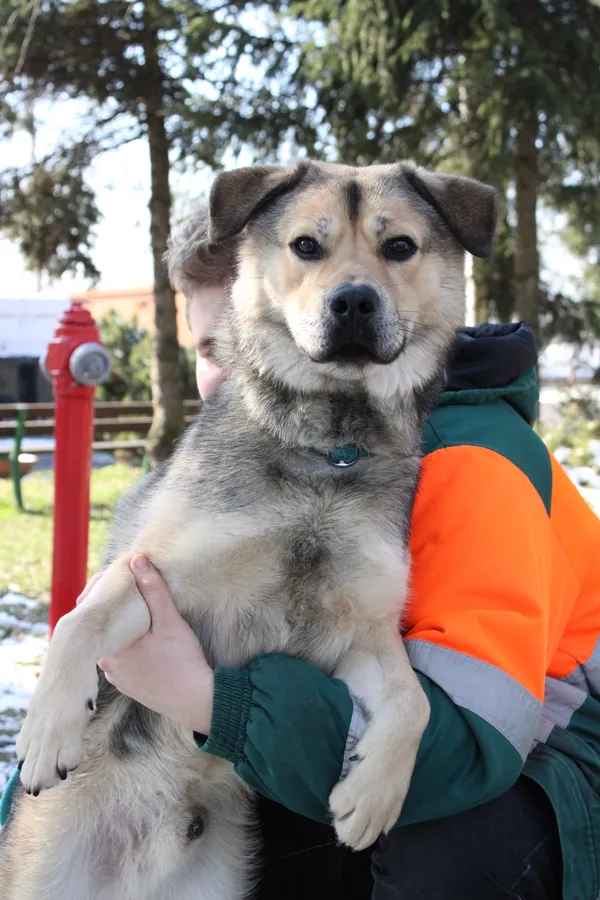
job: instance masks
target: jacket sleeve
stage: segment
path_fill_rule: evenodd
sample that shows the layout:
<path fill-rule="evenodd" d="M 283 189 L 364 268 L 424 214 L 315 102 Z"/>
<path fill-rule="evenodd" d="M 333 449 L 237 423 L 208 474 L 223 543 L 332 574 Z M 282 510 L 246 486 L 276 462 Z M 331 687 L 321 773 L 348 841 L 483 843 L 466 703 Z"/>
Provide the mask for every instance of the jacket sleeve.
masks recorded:
<path fill-rule="evenodd" d="M 400 824 L 447 816 L 488 801 L 512 786 L 534 741 L 541 712 L 549 644 L 552 640 L 550 594 L 552 534 L 547 510 L 526 476 L 505 458 L 483 448 L 457 447 L 437 451 L 426 458 L 412 526 L 413 579 L 410 603 L 404 624 L 407 651 L 431 704 L 431 718 L 420 745 L 416 766 Z M 217 669 L 213 721 L 204 749 L 231 761 L 239 775 L 253 788 L 305 816 L 324 821 L 328 820 L 328 798 L 364 725 L 345 685 L 301 661 L 273 654 L 256 660 L 247 670 Z"/>

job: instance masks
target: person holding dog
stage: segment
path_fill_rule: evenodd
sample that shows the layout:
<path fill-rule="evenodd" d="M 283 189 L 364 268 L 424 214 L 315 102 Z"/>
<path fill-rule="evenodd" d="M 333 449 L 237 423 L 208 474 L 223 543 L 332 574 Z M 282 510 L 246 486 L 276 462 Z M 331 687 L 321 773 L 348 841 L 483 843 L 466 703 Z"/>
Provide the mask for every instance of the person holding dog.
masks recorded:
<path fill-rule="evenodd" d="M 209 669 L 195 635 L 177 612 L 161 575 L 142 558 L 133 560 L 134 573 L 152 614 L 152 630 L 132 647 L 101 664 L 108 678 L 124 693 L 195 731 L 200 748 L 232 761 L 239 775 L 258 792 L 264 848 L 259 900 L 435 898 L 442 900 L 559 900 L 591 900 L 599 893 L 600 799 L 600 617 L 600 524 L 531 427 L 537 411 L 534 339 L 527 324 L 467 328 L 460 336 L 446 389 L 426 431 L 423 470 L 412 521 L 413 599 L 405 635 L 410 657 L 431 703 L 431 714 L 399 825 L 368 851 L 356 854 L 337 846 L 328 819 L 327 796 L 349 762 L 363 726 L 360 710 L 342 682 L 327 677 L 305 662 L 275 655 L 261 658 L 247 670 Z M 206 399 L 224 376 L 211 357 L 211 332 L 235 266 L 235 245 L 210 247 L 206 209 L 203 205 L 172 242 L 169 260 L 172 280 L 184 291 L 197 355 L 198 391 Z M 559 612 L 558 594 L 570 596 L 570 613 Z M 485 430 L 472 412 L 486 403 Z"/>
<path fill-rule="evenodd" d="M 123 693 L 193 731 L 200 750 L 230 760 L 240 777 L 257 791 L 264 852 L 256 900 L 416 900 L 421 897 L 442 900 L 593 900 L 600 893 L 600 608 L 600 524 L 532 429 L 537 407 L 534 339 L 527 324 L 469 328 L 460 334 L 444 393 L 425 430 L 422 474 L 411 523 L 412 601 L 403 630 L 409 657 L 430 702 L 431 718 L 421 743 L 410 789 L 398 826 L 368 850 L 357 854 L 336 845 L 328 814 L 328 794 L 350 765 L 365 724 L 362 709 L 341 680 L 327 677 L 308 663 L 276 654 L 257 658 L 248 669 L 209 668 L 197 638 L 177 611 L 162 577 L 142 555 L 133 558 L 131 568 L 152 615 L 152 629 L 130 648 L 99 663 L 109 681 Z M 200 395 L 207 398 L 225 376 L 211 357 L 211 333 L 235 267 L 235 245 L 209 246 L 206 208 L 202 206 L 173 240 L 169 260 L 172 280 L 184 291 L 197 357 L 197 378 Z"/>

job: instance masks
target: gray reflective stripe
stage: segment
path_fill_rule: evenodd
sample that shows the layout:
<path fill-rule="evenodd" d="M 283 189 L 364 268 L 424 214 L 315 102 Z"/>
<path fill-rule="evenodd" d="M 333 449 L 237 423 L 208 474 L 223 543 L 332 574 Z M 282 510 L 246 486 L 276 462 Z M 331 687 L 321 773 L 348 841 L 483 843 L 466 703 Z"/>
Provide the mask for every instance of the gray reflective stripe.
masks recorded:
<path fill-rule="evenodd" d="M 347 775 L 351 765 L 351 758 L 354 752 L 356 746 L 364 734 L 367 726 L 367 714 L 358 700 L 352 695 L 353 705 L 353 711 L 346 743 L 342 768 L 340 779 L 342 779 Z"/>
<path fill-rule="evenodd" d="M 589 693 L 589 687 L 582 666 L 578 664 L 572 673 L 562 679 L 562 681 L 568 684 L 573 685 L 588 693 Z"/>
<path fill-rule="evenodd" d="M 542 716 L 537 729 L 533 744 L 532 745 L 532 750 L 536 743 L 546 743 L 550 734 L 555 726 L 555 723 L 550 720 L 545 718 Z"/>
<path fill-rule="evenodd" d="M 581 664 L 581 667 L 587 683 L 589 692 L 600 696 L 600 636 L 596 642 L 594 649 L 587 661 Z"/>
<path fill-rule="evenodd" d="M 584 703 L 588 695 L 587 691 L 583 690 L 579 687 L 560 680 L 547 677 L 545 681 L 545 690 L 542 716 L 563 728 L 567 728 L 573 715 Z"/>
<path fill-rule="evenodd" d="M 542 715 L 535 737 L 535 741 L 545 743 L 555 725 L 565 729 L 569 726 L 572 716 L 584 703 L 588 695 L 587 690 L 563 680 L 546 677 L 545 682 L 545 691 Z"/>
<path fill-rule="evenodd" d="M 407 639 L 405 645 L 409 658 L 414 669 L 425 675 L 441 687 L 456 705 L 475 713 L 491 725 L 506 738 L 525 760 L 532 746 L 540 719 L 542 704 L 511 676 L 495 666 L 445 647 L 417 639 Z"/>
<path fill-rule="evenodd" d="M 573 672 L 561 679 L 561 682 L 573 685 L 583 690 L 587 693 L 592 693 L 600 697 L 600 635 L 590 656 L 586 662 L 578 664 Z"/>

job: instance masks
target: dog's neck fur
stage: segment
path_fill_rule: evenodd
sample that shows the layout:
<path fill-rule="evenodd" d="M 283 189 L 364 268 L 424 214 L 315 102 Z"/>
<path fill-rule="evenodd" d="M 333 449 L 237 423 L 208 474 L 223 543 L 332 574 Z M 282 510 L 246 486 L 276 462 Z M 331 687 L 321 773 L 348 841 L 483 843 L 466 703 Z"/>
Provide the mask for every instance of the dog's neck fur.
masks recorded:
<path fill-rule="evenodd" d="M 251 420 L 264 432 L 268 433 L 289 448 L 315 448 L 322 451 L 329 451 L 353 443 L 375 454 L 388 454 L 400 451 L 404 454 L 419 453 L 423 425 L 435 405 L 444 381 L 446 354 L 426 381 L 384 399 L 332 380 L 328 390 L 298 391 L 261 365 L 260 353 L 250 352 L 236 340 L 236 329 L 232 322 L 224 320 L 216 336 L 216 356 L 229 373 L 237 397 Z"/>

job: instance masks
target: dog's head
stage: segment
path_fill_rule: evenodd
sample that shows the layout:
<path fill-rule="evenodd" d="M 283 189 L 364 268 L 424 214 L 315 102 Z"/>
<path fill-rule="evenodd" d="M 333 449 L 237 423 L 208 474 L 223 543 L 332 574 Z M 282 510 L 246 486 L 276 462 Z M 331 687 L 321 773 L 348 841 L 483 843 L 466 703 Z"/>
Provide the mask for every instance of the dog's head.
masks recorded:
<path fill-rule="evenodd" d="M 425 171 L 408 163 L 357 168 L 303 161 L 292 167 L 258 166 L 222 173 L 215 181 L 210 196 L 210 239 L 217 244 L 242 233 L 237 280 L 232 287 L 232 307 L 239 348 L 257 368 L 303 390 L 330 388 L 333 382 L 366 382 L 368 389 L 382 396 L 418 385 L 430 377 L 464 319 L 464 250 L 482 258 L 491 254 L 497 215 L 497 194 L 492 188 L 470 179 Z"/>

